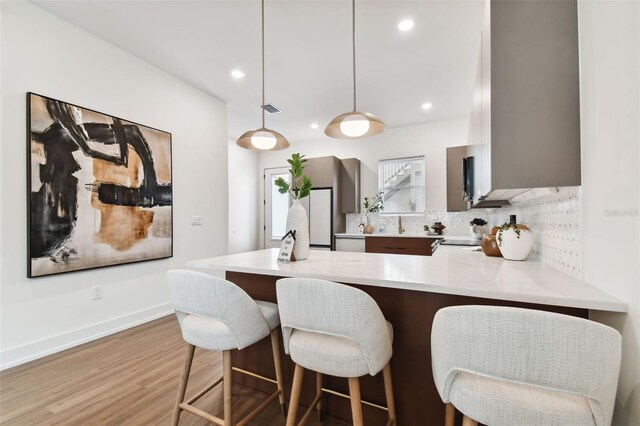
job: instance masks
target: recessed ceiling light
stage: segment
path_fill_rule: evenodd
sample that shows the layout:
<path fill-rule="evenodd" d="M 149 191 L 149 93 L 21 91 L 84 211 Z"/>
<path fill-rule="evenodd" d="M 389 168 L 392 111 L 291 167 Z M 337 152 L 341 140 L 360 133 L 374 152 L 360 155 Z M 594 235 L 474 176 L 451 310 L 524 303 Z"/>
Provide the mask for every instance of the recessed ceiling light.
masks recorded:
<path fill-rule="evenodd" d="M 245 73 L 240 70 L 236 69 L 231 71 L 231 76 L 235 78 L 236 79 L 241 79 L 245 77 Z"/>
<path fill-rule="evenodd" d="M 398 25 L 399 30 L 405 32 L 411 30 L 414 26 L 414 21 L 410 19 L 404 19 L 406 20 L 402 20 Z"/>
<path fill-rule="evenodd" d="M 427 102 L 422 104 L 422 108 L 423 110 L 427 110 L 431 109 L 433 105 L 431 104 L 433 103 Z"/>
<path fill-rule="evenodd" d="M 316 129 L 320 126 L 316 123 L 313 123 L 309 126 L 313 129 Z"/>

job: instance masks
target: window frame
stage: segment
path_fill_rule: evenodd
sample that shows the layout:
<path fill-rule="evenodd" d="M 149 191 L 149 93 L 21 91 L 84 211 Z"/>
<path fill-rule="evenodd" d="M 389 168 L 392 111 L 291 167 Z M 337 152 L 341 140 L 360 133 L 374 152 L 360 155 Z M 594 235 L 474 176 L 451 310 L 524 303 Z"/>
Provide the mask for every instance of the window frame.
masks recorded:
<path fill-rule="evenodd" d="M 424 155 L 416 155 L 418 156 L 397 157 L 399 158 L 382 159 L 378 161 L 378 189 L 380 193 L 382 191 L 385 209 L 380 212 L 380 215 L 393 216 L 401 215 L 406 216 L 416 215 L 417 216 L 423 215 L 426 211 L 426 161 Z M 387 205 L 386 192 L 384 186 L 383 166 L 390 164 L 408 162 L 413 162 L 422 161 L 422 185 L 412 185 L 401 188 L 404 189 L 422 189 L 423 202 L 424 206 L 422 210 L 412 211 L 387 211 Z"/>

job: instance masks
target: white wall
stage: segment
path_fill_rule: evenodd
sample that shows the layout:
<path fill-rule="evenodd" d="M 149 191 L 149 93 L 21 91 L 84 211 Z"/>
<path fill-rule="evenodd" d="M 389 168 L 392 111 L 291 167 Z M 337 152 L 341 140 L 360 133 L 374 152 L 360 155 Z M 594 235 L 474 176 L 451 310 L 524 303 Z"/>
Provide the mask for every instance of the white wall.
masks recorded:
<path fill-rule="evenodd" d="M 614 425 L 640 425 L 640 171 L 640 2 L 626 2 L 579 1 L 582 146 L 583 218 L 584 238 L 584 280 L 625 301 L 629 307 L 628 315 L 597 313 L 593 314 L 593 319 L 613 326 L 622 332 L 623 340 L 623 354 Z"/>
<path fill-rule="evenodd" d="M 317 129 L 322 136 L 317 141 L 299 142 L 292 142 L 292 146 L 287 151 L 261 152 L 259 158 L 260 172 L 266 168 L 287 166 L 286 160 L 295 152 L 303 153 L 309 158 L 333 155 L 339 158 L 357 158 L 361 160 L 361 196 L 375 195 L 378 191 L 378 161 L 384 159 L 425 155 L 425 172 L 426 210 L 446 210 L 446 147 L 464 145 L 468 144 L 469 117 L 464 117 L 410 126 L 388 129 L 384 133 L 368 139 L 353 141 L 330 139 L 322 134 L 322 129 Z M 259 196 L 261 201 L 264 191 L 260 175 Z M 264 216 L 261 212 L 259 218 L 261 230 L 264 222 Z M 263 247 L 264 234 L 260 231 L 260 247 Z M 263 205 L 259 208 L 263 211 Z"/>
<path fill-rule="evenodd" d="M 1 181 L 0 202 L 1 260 L 0 264 L 1 316 L 1 362 L 3 368 L 169 313 L 170 309 L 165 271 L 172 267 L 182 267 L 186 260 L 224 254 L 227 250 L 228 226 L 228 209 L 219 207 L 228 200 L 226 106 L 223 102 L 59 19 L 26 2 L 1 2 L 1 88 L 2 128 L 0 148 Z M 26 120 L 26 91 L 31 91 L 128 119 L 171 132 L 173 136 L 174 234 L 174 258 L 33 279 L 26 278 Z M 104 299 L 94 301 L 89 297 L 92 285 L 104 285 Z M 190 227 L 190 215 L 203 216 L 203 227 Z"/>
<path fill-rule="evenodd" d="M 235 140 L 230 139 L 228 147 L 229 191 L 229 240 L 228 245 L 230 254 L 256 250 L 258 246 L 258 183 L 262 181 L 258 161 L 258 153 L 241 148 L 236 145 Z"/>

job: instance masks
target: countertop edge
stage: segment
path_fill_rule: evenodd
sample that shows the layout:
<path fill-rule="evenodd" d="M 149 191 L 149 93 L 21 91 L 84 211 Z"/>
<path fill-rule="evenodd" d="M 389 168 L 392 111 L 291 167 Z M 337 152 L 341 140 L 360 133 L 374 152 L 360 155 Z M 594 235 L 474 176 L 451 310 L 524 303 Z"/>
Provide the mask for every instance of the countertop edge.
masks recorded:
<path fill-rule="evenodd" d="M 315 278 L 344 283 L 426 292 L 483 298 L 516 302 L 558 306 L 601 311 L 625 313 L 628 311 L 628 305 L 622 301 L 617 302 L 611 301 L 577 301 L 561 296 L 552 296 L 520 295 L 495 291 L 472 289 L 464 287 L 453 287 L 430 283 L 422 283 L 388 280 L 376 280 L 353 277 L 346 277 L 329 273 L 321 274 L 296 271 L 276 270 L 260 268 L 236 266 L 223 266 L 211 264 L 210 258 L 186 262 L 187 267 L 198 269 L 204 269 L 283 277 L 292 277 Z"/>

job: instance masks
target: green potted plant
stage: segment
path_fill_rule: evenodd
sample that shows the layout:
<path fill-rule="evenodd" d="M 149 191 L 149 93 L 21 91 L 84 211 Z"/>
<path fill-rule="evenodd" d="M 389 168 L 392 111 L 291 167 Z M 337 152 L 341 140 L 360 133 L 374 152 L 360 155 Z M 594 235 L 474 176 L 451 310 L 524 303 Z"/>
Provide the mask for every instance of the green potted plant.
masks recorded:
<path fill-rule="evenodd" d="M 488 233 L 487 221 L 481 218 L 475 218 L 470 221 L 470 235 L 475 239 L 483 239 L 484 234 Z"/>
<path fill-rule="evenodd" d="M 307 258 L 309 253 L 309 237 L 308 218 L 305 210 L 300 201 L 303 198 L 309 196 L 312 185 L 311 181 L 304 173 L 304 164 L 307 160 L 298 153 L 294 153 L 291 158 L 287 160 L 290 166 L 289 171 L 291 178 L 291 184 L 281 177 L 277 178 L 274 182 L 281 194 L 289 194 L 293 200 L 292 204 L 288 212 L 286 224 L 286 231 L 295 231 L 295 241 L 293 252 L 296 260 L 303 260 Z"/>
<path fill-rule="evenodd" d="M 383 194 L 384 193 L 380 192 L 372 197 L 364 197 L 364 213 L 362 217 L 361 225 L 363 228 L 363 234 L 373 234 L 374 229 L 368 222 L 368 213 L 376 213 L 384 210 L 384 203 Z"/>

